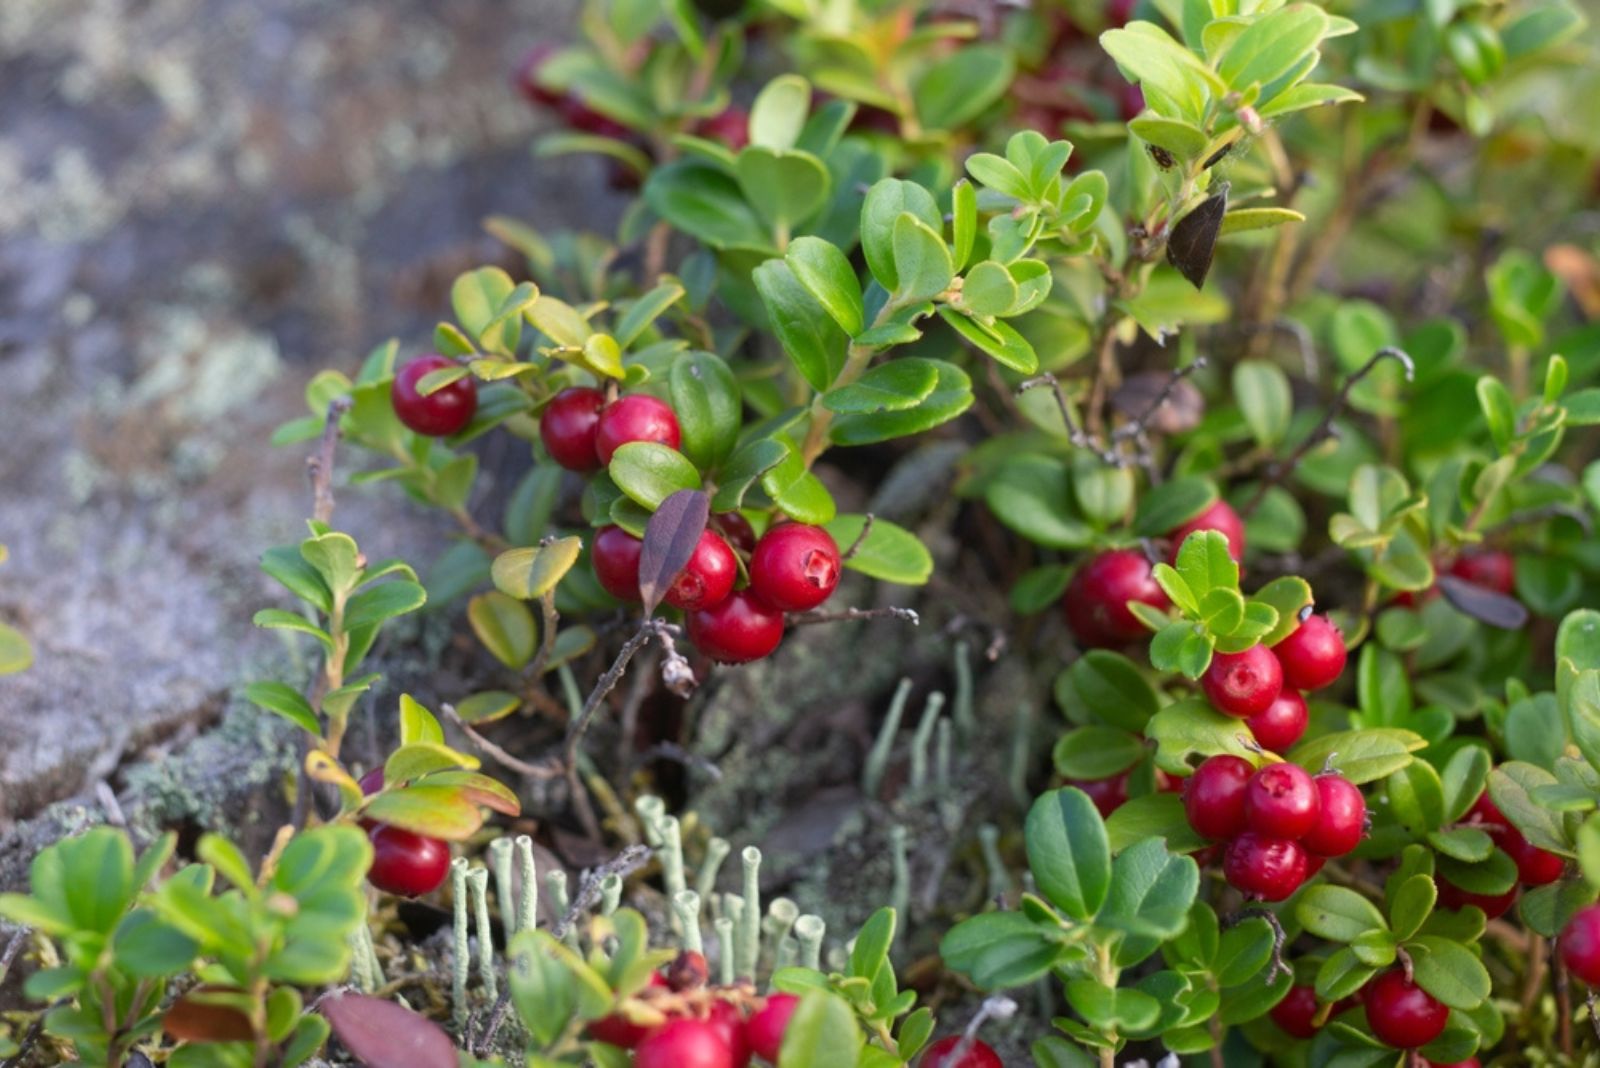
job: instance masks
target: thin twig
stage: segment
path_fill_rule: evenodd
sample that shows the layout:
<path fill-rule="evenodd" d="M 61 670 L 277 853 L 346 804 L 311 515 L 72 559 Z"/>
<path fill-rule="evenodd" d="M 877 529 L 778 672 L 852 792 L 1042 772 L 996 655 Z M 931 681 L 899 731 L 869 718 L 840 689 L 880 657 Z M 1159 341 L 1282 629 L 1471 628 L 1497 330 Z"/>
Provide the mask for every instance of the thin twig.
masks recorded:
<path fill-rule="evenodd" d="M 1255 493 L 1240 511 L 1241 516 L 1249 516 L 1258 507 L 1268 491 L 1291 472 L 1311 449 L 1334 436 L 1334 422 L 1347 406 L 1352 389 L 1362 380 L 1384 359 L 1395 359 L 1401 363 L 1408 381 L 1414 376 L 1414 362 L 1407 353 L 1396 347 L 1381 348 L 1359 369 L 1348 377 L 1317 425 L 1288 457 L 1269 465 Z"/>
<path fill-rule="evenodd" d="M 792 626 L 802 626 L 846 621 L 867 620 L 881 618 L 893 618 L 903 620 L 915 625 L 920 625 L 920 615 L 914 610 L 897 606 L 888 606 L 872 609 L 848 608 L 840 611 L 827 613 L 815 611 L 791 615 L 788 622 Z"/>
<path fill-rule="evenodd" d="M 651 637 L 659 634 L 671 625 L 650 617 L 643 621 L 624 645 L 611 665 L 598 681 L 586 699 L 578 715 L 569 727 L 563 749 L 562 765 L 570 771 L 574 766 L 579 745 L 601 703 L 620 681 L 632 659 Z"/>
<path fill-rule="evenodd" d="M 1259 917 L 1265 920 L 1273 930 L 1273 947 L 1266 978 L 1266 983 L 1271 984 L 1280 973 L 1292 977 L 1293 969 L 1285 960 L 1283 954 L 1286 944 L 1286 934 L 1277 915 L 1264 907 L 1252 905 L 1241 909 L 1224 920 L 1223 929 L 1229 929 L 1249 918 Z"/>
<path fill-rule="evenodd" d="M 11 966 L 21 951 L 26 942 L 29 932 L 29 928 L 21 928 L 15 932 L 8 941 L 4 952 L 0 954 L 0 982 L 3 982 Z"/>
<path fill-rule="evenodd" d="M 340 435 L 339 423 L 342 416 L 352 406 L 349 396 L 341 396 L 330 401 L 317 453 L 307 459 L 307 465 L 313 488 L 313 517 L 320 523 L 330 523 L 334 509 L 333 478 L 335 449 Z"/>
<path fill-rule="evenodd" d="M 521 760 L 479 733 L 461 717 L 453 705 L 445 704 L 440 707 L 446 718 L 467 736 L 474 746 L 507 769 L 528 778 L 537 779 L 552 778 L 561 775 L 561 769 L 551 764 L 541 766 Z"/>
<path fill-rule="evenodd" d="M 644 844 L 633 844 L 626 847 L 613 858 L 593 869 L 587 870 L 581 875 L 578 888 L 567 910 L 552 928 L 550 934 L 559 939 L 564 937 L 581 915 L 601 900 L 601 884 L 610 876 L 626 877 L 645 865 L 653 855 L 653 850 Z"/>
<path fill-rule="evenodd" d="M 671 741 L 662 741 L 639 753 L 628 764 L 632 767 L 638 767 L 658 758 L 668 759 L 686 767 L 690 767 L 703 771 L 715 781 L 721 781 L 724 774 L 719 766 L 710 759 L 690 751 Z"/>
<path fill-rule="evenodd" d="M 847 561 L 852 559 L 864 545 L 872 529 L 875 518 L 873 514 L 869 512 L 865 514 L 862 528 L 852 543 L 842 555 L 842 560 Z"/>
<path fill-rule="evenodd" d="M 1174 369 L 1161 389 L 1148 405 L 1133 421 L 1118 428 L 1112 433 L 1112 440 L 1116 441 L 1135 437 L 1144 432 L 1150 420 L 1154 418 L 1166 404 L 1181 381 L 1198 370 L 1204 369 L 1208 364 L 1207 356 L 1197 356 L 1188 364 Z"/>

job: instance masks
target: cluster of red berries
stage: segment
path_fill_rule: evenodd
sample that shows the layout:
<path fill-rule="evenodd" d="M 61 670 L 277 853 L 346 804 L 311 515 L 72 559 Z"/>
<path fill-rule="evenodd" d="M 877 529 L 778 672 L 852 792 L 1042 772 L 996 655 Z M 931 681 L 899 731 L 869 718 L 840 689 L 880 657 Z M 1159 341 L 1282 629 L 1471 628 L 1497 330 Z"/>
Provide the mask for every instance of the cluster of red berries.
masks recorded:
<path fill-rule="evenodd" d="M 781 642 L 786 612 L 809 611 L 826 601 L 838 584 L 843 564 L 837 544 L 824 528 L 791 522 L 776 522 L 758 539 L 748 521 L 736 511 L 716 515 L 663 597 L 666 603 L 685 612 L 689 637 L 704 654 L 722 663 L 742 663 L 769 656 Z M 599 389 L 572 386 L 556 395 L 545 408 L 540 423 L 541 440 L 553 459 L 567 469 L 588 475 L 606 466 L 620 447 L 631 442 L 654 442 L 677 448 L 681 431 L 673 408 L 655 397 L 639 394 L 623 396 L 609 402 Z M 612 595 L 624 601 L 641 601 L 639 568 L 644 542 L 617 525 L 599 530 L 590 551 L 596 579 Z M 735 590 L 740 568 L 738 554 L 747 557 L 748 586 Z"/>
<path fill-rule="evenodd" d="M 707 987 L 708 968 L 703 955 L 686 950 L 665 971 L 652 973 L 641 999 L 668 1017 L 656 1026 L 645 1026 L 618 1012 L 588 1024 L 588 1038 L 632 1052 L 634 1068 L 746 1068 L 754 1057 L 776 1066 L 788 1025 L 799 1003 L 798 996 L 782 992 L 755 999 L 743 990 L 723 990 Z M 1004 1068 L 992 1048 L 974 1038 L 959 1057 L 951 1058 L 961 1036 L 953 1036 L 929 1044 L 918 1064 L 920 1068 Z"/>
<path fill-rule="evenodd" d="M 1507 853 L 1515 863 L 1518 871 L 1518 883 L 1502 894 L 1492 895 L 1471 892 L 1457 886 L 1441 875 L 1435 875 L 1438 903 L 1443 908 L 1458 910 L 1469 905 L 1477 906 L 1491 919 L 1497 918 L 1509 910 L 1517 897 L 1521 886 L 1536 887 L 1552 883 L 1561 877 L 1565 869 L 1565 861 L 1558 855 L 1532 845 L 1504 816 L 1485 791 L 1467 812 L 1466 823 L 1479 826 L 1492 835 L 1501 849 Z"/>
<path fill-rule="evenodd" d="M 431 893 L 442 885 L 449 871 L 452 853 L 447 842 L 386 824 L 362 821 L 373 849 L 373 861 L 368 873 L 368 882 L 381 891 L 403 897 L 416 897 Z M 359 784 L 364 796 L 379 792 L 384 787 L 384 770 L 378 766 L 362 777 Z"/>
<path fill-rule="evenodd" d="M 1323 1015 L 1323 1006 L 1311 985 L 1296 985 L 1270 1010 L 1270 1017 L 1279 1028 L 1292 1037 L 1303 1040 L 1312 1038 L 1322 1027 L 1319 1022 L 1361 1003 L 1373 1035 L 1388 1045 L 1401 1049 L 1417 1049 L 1437 1039 L 1447 1025 L 1450 1009 L 1408 978 L 1403 968 L 1397 967 L 1377 975 L 1362 988 L 1358 995 L 1335 1003 Z M 1424 1059 L 1420 1062 L 1433 1068 L 1481 1068 L 1478 1058 L 1472 1058 L 1447 1064 Z"/>
<path fill-rule="evenodd" d="M 1222 753 L 1206 759 L 1184 783 L 1183 802 L 1189 824 L 1202 836 L 1224 844 L 1223 871 L 1228 882 L 1243 893 L 1267 901 L 1283 901 L 1319 870 L 1326 859 L 1346 855 L 1360 843 L 1366 828 L 1366 804 L 1359 789 L 1337 773 L 1312 776 L 1297 765 L 1285 762 L 1271 763 L 1257 770 L 1242 757 Z"/>

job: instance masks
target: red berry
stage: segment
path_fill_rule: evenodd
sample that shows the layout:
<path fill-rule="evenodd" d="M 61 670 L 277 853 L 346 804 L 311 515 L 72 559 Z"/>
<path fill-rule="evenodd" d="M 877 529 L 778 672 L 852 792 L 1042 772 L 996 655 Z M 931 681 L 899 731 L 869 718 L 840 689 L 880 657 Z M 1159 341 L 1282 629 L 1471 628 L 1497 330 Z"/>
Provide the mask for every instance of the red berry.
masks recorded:
<path fill-rule="evenodd" d="M 430 893 L 443 884 L 452 858 L 448 844 L 441 840 L 420 835 L 386 824 L 379 824 L 370 830 L 369 837 L 375 853 L 367 880 L 379 890 L 399 896 L 414 897 Z"/>
<path fill-rule="evenodd" d="M 650 1028 L 633 1022 L 624 1014 L 618 1012 L 590 1022 L 586 1028 L 588 1036 L 594 1040 L 624 1049 L 634 1049 L 650 1032 Z M 660 973 L 651 972 L 646 988 L 664 988 L 668 985 L 667 981 Z"/>
<path fill-rule="evenodd" d="M 591 561 L 597 580 L 606 591 L 620 600 L 638 602 L 641 598 L 639 583 L 639 566 L 643 542 L 618 526 L 607 526 L 597 532 L 591 550 Z"/>
<path fill-rule="evenodd" d="M 1490 797 L 1486 789 L 1480 795 L 1466 814 L 1467 821 L 1490 825 L 1489 829 L 1493 834 L 1493 827 L 1510 827 L 1509 822 Z"/>
<path fill-rule="evenodd" d="M 1432 1068 L 1482 1068 L 1481 1063 L 1478 1057 L 1474 1056 L 1461 1061 L 1446 1063 L 1424 1059 L 1424 1064 Z"/>
<path fill-rule="evenodd" d="M 1201 680 L 1202 688 L 1210 701 L 1220 712 L 1241 718 L 1247 718 L 1266 711 L 1280 695 L 1284 682 L 1278 660 L 1265 646 L 1257 645 L 1238 653 L 1216 653 Z"/>
<path fill-rule="evenodd" d="M 676 576 L 664 596 L 664 600 L 674 607 L 687 611 L 711 607 L 722 602 L 732 591 L 738 575 L 738 563 L 733 551 L 720 535 L 708 529 L 703 531 L 688 563 Z"/>
<path fill-rule="evenodd" d="M 1569 971 L 1590 986 L 1600 986 L 1600 905 L 1589 905 L 1574 914 L 1561 933 L 1559 938 L 1562 960 Z"/>
<path fill-rule="evenodd" d="M 557 105 L 558 110 L 565 122 L 572 128 L 603 137 L 626 140 L 630 134 L 628 128 L 609 117 L 592 109 L 578 95 L 568 92 L 562 96 Z"/>
<path fill-rule="evenodd" d="M 770 604 L 786 611 L 805 611 L 821 605 L 836 589 L 842 570 L 842 560 L 834 539 L 823 527 L 789 523 L 769 529 L 758 542 L 749 562 L 750 587 Z"/>
<path fill-rule="evenodd" d="M 955 1048 L 961 1043 L 962 1035 L 953 1035 L 936 1041 L 927 1046 L 918 1063 L 919 1068 L 1004 1068 L 1002 1061 L 992 1048 L 981 1040 L 973 1039 L 959 1057 L 954 1055 Z"/>
<path fill-rule="evenodd" d="M 634 1068 L 736 1068 L 735 1055 L 728 1043 L 723 1027 L 709 1020 L 680 1018 L 670 1020 L 649 1034 L 635 1049 Z"/>
<path fill-rule="evenodd" d="M 1307 878 L 1307 855 L 1296 841 L 1266 837 L 1247 831 L 1228 844 L 1224 858 L 1224 875 L 1230 885 L 1248 895 L 1267 901 L 1282 901 L 1292 894 Z"/>
<path fill-rule="evenodd" d="M 1440 875 L 1435 875 L 1438 905 L 1442 908 L 1454 911 L 1473 905 L 1482 910 L 1488 919 L 1495 919 L 1505 914 L 1516 900 L 1518 888 L 1513 886 L 1503 894 L 1493 895 L 1470 892 L 1456 885 Z"/>
<path fill-rule="evenodd" d="M 1355 785 L 1339 775 L 1324 774 L 1314 780 L 1319 800 L 1319 817 L 1315 826 L 1301 838 L 1302 845 L 1312 854 L 1321 858 L 1342 856 L 1353 850 L 1360 842 L 1365 833 L 1366 807 L 1363 795 Z"/>
<path fill-rule="evenodd" d="M 385 783 L 384 767 L 380 764 L 367 772 L 357 781 L 363 796 L 369 796 L 383 790 Z"/>
<path fill-rule="evenodd" d="M 1248 718 L 1247 724 L 1256 740 L 1263 748 L 1282 754 L 1288 751 L 1303 735 L 1308 725 L 1309 713 L 1305 700 L 1297 691 L 1285 688 L 1280 693 L 1278 698 L 1264 711 Z"/>
<path fill-rule="evenodd" d="M 729 106 L 717 115 L 702 121 L 699 125 L 697 133 L 701 136 L 721 143 L 736 154 L 749 144 L 749 114 L 742 108 L 735 106 Z"/>
<path fill-rule="evenodd" d="M 1118 645 L 1148 636 L 1149 631 L 1127 607 L 1129 601 L 1138 601 L 1163 610 L 1170 605 L 1167 596 L 1154 579 L 1151 564 L 1142 553 L 1130 548 L 1100 553 L 1082 565 L 1075 574 L 1064 597 L 1063 606 L 1068 622 L 1081 644 L 1088 646 Z"/>
<path fill-rule="evenodd" d="M 1245 803 L 1246 820 L 1251 830 L 1264 837 L 1298 840 L 1310 832 L 1317 822 L 1319 813 L 1319 794 L 1312 777 L 1303 769 L 1293 763 L 1281 762 L 1268 765 L 1255 773 L 1247 787 Z"/>
<path fill-rule="evenodd" d="M 1404 971 L 1398 968 L 1380 974 L 1365 987 L 1363 994 L 1368 1022 L 1373 1034 L 1388 1045 L 1403 1049 L 1413 1049 L 1429 1044 L 1442 1033 L 1448 1021 L 1449 1009 L 1405 977 Z"/>
<path fill-rule="evenodd" d="M 747 1042 L 754 1054 L 773 1064 L 777 1064 L 784 1034 L 790 1019 L 799 1003 L 799 998 L 793 994 L 779 993 L 768 997 L 763 1005 L 753 1013 L 746 1022 L 744 1030 Z"/>
<path fill-rule="evenodd" d="M 554 42 L 542 42 L 530 48 L 518 65 L 513 74 L 513 86 L 530 102 L 552 108 L 561 104 L 565 94 L 540 84 L 539 75 L 544 65 L 559 49 Z"/>
<path fill-rule="evenodd" d="M 1313 985 L 1295 985 L 1270 1011 L 1271 1019 L 1284 1031 L 1292 1037 L 1299 1039 L 1309 1039 L 1319 1031 L 1321 1027 L 1314 1021 L 1320 1007 Z"/>
<path fill-rule="evenodd" d="M 1161 769 L 1157 768 L 1154 776 L 1156 792 L 1183 794 L 1188 777 L 1170 774 Z"/>
<path fill-rule="evenodd" d="M 1083 791 L 1092 801 L 1102 817 L 1108 817 L 1118 808 L 1128 800 L 1126 772 L 1096 780 L 1071 779 L 1066 783 Z"/>
<path fill-rule="evenodd" d="M 1226 501 L 1219 499 L 1194 518 L 1169 533 L 1172 544 L 1168 562 L 1175 563 L 1183 542 L 1189 535 L 1201 531 L 1216 531 L 1224 535 L 1227 541 L 1229 555 L 1235 562 L 1242 558 L 1245 545 L 1245 534 L 1243 522 L 1237 513 Z"/>
<path fill-rule="evenodd" d="M 1208 757 L 1184 783 L 1183 800 L 1188 822 L 1196 832 L 1210 839 L 1231 839 L 1245 830 L 1245 801 L 1248 785 L 1255 770 L 1249 762 L 1237 756 L 1222 754 Z"/>
<path fill-rule="evenodd" d="M 408 361 L 396 374 L 391 385 L 391 404 L 401 423 L 418 434 L 437 437 L 448 436 L 460 431 L 469 423 L 477 408 L 477 386 L 470 374 L 423 397 L 417 390 L 417 382 L 430 372 L 455 366 L 455 362 L 441 355 L 424 355 Z"/>
<path fill-rule="evenodd" d="M 718 662 L 732 664 L 749 662 L 769 656 L 781 642 L 784 625 L 783 614 L 763 601 L 757 594 L 748 589 L 735 592 L 717 605 L 689 613 L 687 617 L 687 628 L 690 639 L 705 655 Z"/>
<path fill-rule="evenodd" d="M 542 411 L 540 423 L 540 437 L 547 451 L 558 464 L 570 470 L 587 473 L 598 469 L 601 465 L 596 449 L 596 430 L 600 412 L 605 403 L 603 392 L 587 387 L 573 387 L 560 391 Z"/>
<path fill-rule="evenodd" d="M 736 551 L 747 555 L 755 549 L 757 540 L 754 530 L 748 520 L 740 512 L 728 512 L 714 515 L 711 520 L 711 525 L 716 528 Z"/>
<path fill-rule="evenodd" d="M 1325 616 L 1311 615 L 1271 650 L 1281 665 L 1284 683 L 1302 691 L 1313 691 L 1321 689 L 1336 681 L 1344 669 L 1347 658 L 1347 651 L 1341 633 Z"/>
<path fill-rule="evenodd" d="M 1517 865 L 1520 883 L 1527 886 L 1542 886 L 1557 881 L 1565 871 L 1565 860 L 1560 856 L 1532 845 L 1516 828 L 1508 828 L 1501 836 L 1500 845 Z"/>
<path fill-rule="evenodd" d="M 745 1031 L 746 1021 L 739 1007 L 728 1001 L 716 1000 L 710 1007 L 707 1019 L 720 1033 L 730 1052 L 734 1068 L 745 1068 L 751 1060 L 752 1052 Z"/>
<path fill-rule="evenodd" d="M 640 393 L 619 398 L 601 410 L 596 427 L 595 446 L 600 464 L 608 465 L 618 448 L 625 444 L 636 442 L 656 442 L 675 449 L 680 445 L 680 428 L 675 414 L 670 406 L 656 398 Z"/>
<path fill-rule="evenodd" d="M 1501 550 L 1482 550 L 1463 553 L 1454 561 L 1449 570 L 1451 574 L 1466 581 L 1504 595 L 1512 595 L 1515 585 L 1515 565 L 1511 555 Z"/>

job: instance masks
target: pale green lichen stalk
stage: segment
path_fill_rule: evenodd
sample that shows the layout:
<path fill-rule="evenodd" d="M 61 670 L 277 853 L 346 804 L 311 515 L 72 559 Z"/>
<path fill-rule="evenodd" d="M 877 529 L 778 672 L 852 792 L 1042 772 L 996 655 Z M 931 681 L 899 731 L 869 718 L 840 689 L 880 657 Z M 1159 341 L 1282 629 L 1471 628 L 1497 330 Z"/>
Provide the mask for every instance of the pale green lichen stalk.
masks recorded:
<path fill-rule="evenodd" d="M 498 986 L 493 957 L 493 940 L 487 892 L 489 872 L 478 866 L 468 873 L 468 882 L 472 898 L 478 944 L 478 959 L 480 982 L 487 998 L 492 1000 L 498 997 Z"/>
<path fill-rule="evenodd" d="M 469 950 L 468 863 L 463 857 L 452 860 L 450 874 L 453 911 L 452 1001 L 453 1007 L 453 1023 L 458 1031 L 464 1027 L 467 1019 L 467 989 L 470 972 Z"/>

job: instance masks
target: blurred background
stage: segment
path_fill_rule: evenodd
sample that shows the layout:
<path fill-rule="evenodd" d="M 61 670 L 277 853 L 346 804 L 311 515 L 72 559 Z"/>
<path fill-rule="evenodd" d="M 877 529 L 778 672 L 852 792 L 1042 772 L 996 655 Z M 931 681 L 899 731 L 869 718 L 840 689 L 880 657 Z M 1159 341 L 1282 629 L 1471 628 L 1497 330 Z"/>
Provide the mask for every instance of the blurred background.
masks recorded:
<path fill-rule="evenodd" d="M 192 737 L 220 715 L 227 687 L 284 646 L 249 620 L 271 594 L 255 563 L 260 550 L 298 535 L 310 507 L 304 447 L 270 448 L 271 428 L 304 412 L 303 383 L 317 367 L 355 368 L 368 349 L 392 336 L 414 351 L 447 312 L 449 279 L 470 265 L 516 261 L 480 227 L 488 214 L 607 231 L 615 224 L 602 162 L 590 157 L 535 161 L 529 148 L 541 120 L 510 86 L 517 59 L 539 40 L 570 37 L 575 0 L 450 0 L 5 0 L 0 5 L 0 538 L 12 555 L 0 573 L 0 616 L 33 637 L 37 662 L 29 672 L 0 679 L 0 832 L 53 800 L 78 794 Z M 371 553 L 424 559 L 441 534 L 395 494 L 342 494 L 339 517 Z"/>

